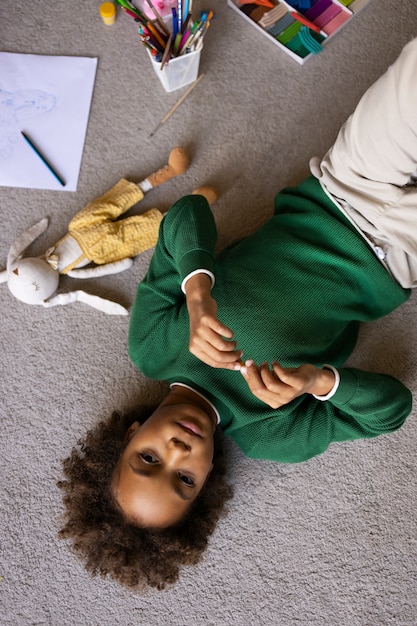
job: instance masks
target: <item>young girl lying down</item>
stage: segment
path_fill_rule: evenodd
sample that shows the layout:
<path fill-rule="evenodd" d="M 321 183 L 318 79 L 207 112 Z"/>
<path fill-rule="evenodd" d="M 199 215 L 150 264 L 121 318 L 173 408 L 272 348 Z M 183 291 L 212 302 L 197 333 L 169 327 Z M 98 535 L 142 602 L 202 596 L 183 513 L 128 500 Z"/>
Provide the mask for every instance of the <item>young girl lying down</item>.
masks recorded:
<path fill-rule="evenodd" d="M 260 230 L 215 256 L 216 228 L 207 198 L 197 194 L 180 198 L 161 221 L 158 241 L 145 279 L 140 283 L 132 312 L 128 342 L 130 358 L 147 377 L 168 382 L 170 390 L 159 406 L 123 416 L 116 414 L 92 430 L 64 463 L 65 480 L 61 482 L 66 506 L 66 521 L 60 535 L 69 539 L 91 573 L 111 576 L 132 588 L 149 584 L 161 588 L 177 579 L 181 565 L 197 563 L 232 492 L 224 478 L 224 462 L 215 436 L 220 427 L 249 457 L 296 464 L 324 452 L 331 443 L 373 437 L 399 429 L 411 411 L 412 393 L 394 377 L 343 366 L 355 345 L 359 324 L 383 317 L 407 300 L 417 280 L 417 178 L 417 80 L 417 38 L 405 47 L 399 58 L 365 94 L 324 159 L 311 163 L 313 175 L 295 188 L 282 190 L 276 197 L 274 215 Z"/>

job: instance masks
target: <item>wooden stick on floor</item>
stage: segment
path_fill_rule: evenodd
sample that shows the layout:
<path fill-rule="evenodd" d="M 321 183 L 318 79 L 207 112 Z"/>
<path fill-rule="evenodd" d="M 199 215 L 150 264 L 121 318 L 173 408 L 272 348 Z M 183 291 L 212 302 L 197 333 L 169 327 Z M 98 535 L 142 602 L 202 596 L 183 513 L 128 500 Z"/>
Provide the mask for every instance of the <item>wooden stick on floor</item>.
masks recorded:
<path fill-rule="evenodd" d="M 205 75 L 205 73 L 202 73 L 189 88 L 181 97 L 176 103 L 166 114 L 158 124 L 154 130 L 150 134 L 152 137 L 161 125 L 162 126 L 169 118 L 181 104 L 191 92 L 203 78 Z"/>

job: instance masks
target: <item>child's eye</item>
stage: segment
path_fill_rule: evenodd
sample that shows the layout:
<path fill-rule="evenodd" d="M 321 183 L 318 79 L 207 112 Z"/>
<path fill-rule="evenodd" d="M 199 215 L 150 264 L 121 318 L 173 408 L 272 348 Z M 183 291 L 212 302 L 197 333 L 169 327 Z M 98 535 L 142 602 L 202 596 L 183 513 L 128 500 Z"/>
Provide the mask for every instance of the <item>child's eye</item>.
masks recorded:
<path fill-rule="evenodd" d="M 194 486 L 194 481 L 191 477 L 181 473 L 178 474 L 178 475 L 181 482 L 186 485 L 189 486 Z"/>
<path fill-rule="evenodd" d="M 144 452 L 146 453 L 140 453 L 140 458 L 146 463 L 151 464 L 158 463 L 158 459 L 153 455 L 150 453 Z"/>

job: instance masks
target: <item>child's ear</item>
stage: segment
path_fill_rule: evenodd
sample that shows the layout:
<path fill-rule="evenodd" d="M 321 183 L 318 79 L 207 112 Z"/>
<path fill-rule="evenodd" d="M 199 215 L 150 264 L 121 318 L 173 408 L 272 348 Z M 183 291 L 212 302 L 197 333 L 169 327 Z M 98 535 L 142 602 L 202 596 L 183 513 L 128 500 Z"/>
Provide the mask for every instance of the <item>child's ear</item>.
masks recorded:
<path fill-rule="evenodd" d="M 126 432 L 125 436 L 125 440 L 127 441 L 131 441 L 130 440 L 141 425 L 138 421 L 135 421 L 128 429 Z"/>

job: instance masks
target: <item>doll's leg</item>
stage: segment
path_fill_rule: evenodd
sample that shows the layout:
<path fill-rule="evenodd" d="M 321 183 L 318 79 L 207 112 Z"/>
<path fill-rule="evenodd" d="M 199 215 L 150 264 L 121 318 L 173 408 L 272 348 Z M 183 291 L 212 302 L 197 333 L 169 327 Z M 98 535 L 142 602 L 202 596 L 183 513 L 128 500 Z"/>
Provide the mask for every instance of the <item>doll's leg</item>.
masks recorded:
<path fill-rule="evenodd" d="M 112 223 L 110 229 L 103 225 L 103 236 L 93 250 L 90 250 L 90 254 L 94 255 L 92 259 L 95 263 L 99 264 L 111 262 L 125 258 L 135 256 L 156 245 L 158 237 L 160 224 L 163 214 L 156 209 L 152 209 L 143 214 L 129 217 Z M 210 186 L 202 186 L 191 193 L 202 195 L 206 198 L 209 204 L 213 204 L 217 199 L 218 195 L 215 189 Z"/>
<path fill-rule="evenodd" d="M 210 205 L 214 204 L 218 198 L 218 194 L 216 189 L 214 187 L 206 185 L 195 189 L 192 193 L 192 195 L 203 195 L 207 200 Z"/>
<path fill-rule="evenodd" d="M 183 148 L 177 147 L 172 150 L 169 155 L 168 164 L 139 183 L 130 182 L 125 179 L 121 180 L 109 190 L 101 196 L 92 201 L 78 213 L 74 217 L 69 225 L 69 230 L 76 230 L 90 228 L 109 220 L 115 220 L 133 206 L 142 200 L 146 191 L 186 171 L 189 165 L 189 158 L 186 152 Z"/>
<path fill-rule="evenodd" d="M 163 167 L 150 175 L 144 180 L 139 183 L 138 184 L 144 193 L 157 186 L 166 182 L 176 176 L 183 173 L 188 169 L 190 161 L 189 157 L 184 148 L 176 147 L 170 153 L 168 163 Z"/>
<path fill-rule="evenodd" d="M 159 226 L 163 216 L 157 209 L 151 209 L 145 213 L 129 217 L 107 224 L 103 224 L 97 228 L 99 236 L 94 244 L 89 247 L 88 254 L 90 261 L 99 265 L 110 263 L 135 256 L 154 246 L 158 238 Z"/>
<path fill-rule="evenodd" d="M 208 185 L 197 188 L 191 192 L 191 195 L 200 195 L 204 196 L 209 204 L 210 205 L 214 204 L 218 198 L 218 194 L 216 189 L 211 186 Z M 166 211 L 162 214 L 164 215 L 169 211 Z"/>
<path fill-rule="evenodd" d="M 143 199 L 144 194 L 137 184 L 122 179 L 105 193 L 92 201 L 78 213 L 74 216 L 69 225 L 69 231 L 90 229 L 104 222 L 117 219 L 121 215 Z"/>

